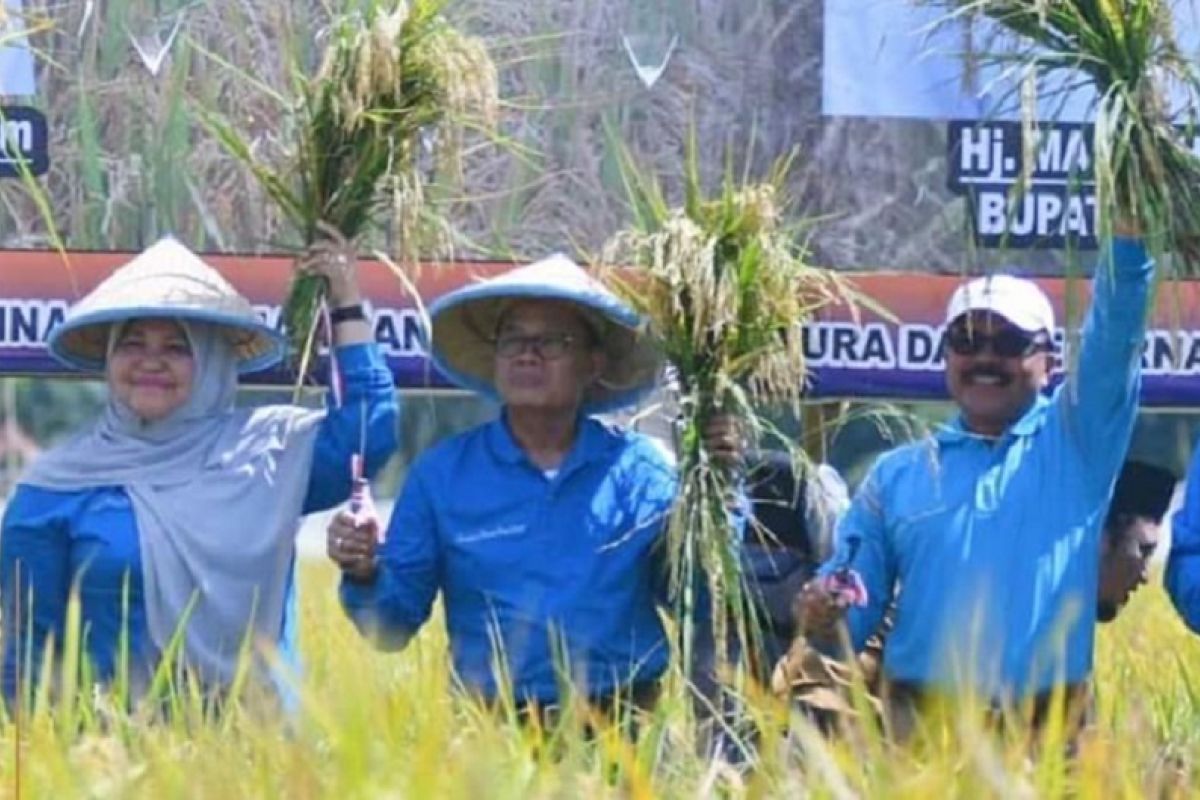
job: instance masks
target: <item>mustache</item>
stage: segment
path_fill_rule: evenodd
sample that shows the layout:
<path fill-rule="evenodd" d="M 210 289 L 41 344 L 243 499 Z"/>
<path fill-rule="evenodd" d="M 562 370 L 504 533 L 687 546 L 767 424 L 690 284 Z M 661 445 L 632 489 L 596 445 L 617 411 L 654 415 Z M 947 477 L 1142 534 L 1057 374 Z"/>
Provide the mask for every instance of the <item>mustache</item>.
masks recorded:
<path fill-rule="evenodd" d="M 999 366 L 985 363 L 973 366 L 964 371 L 963 378 L 970 381 L 980 377 L 990 378 L 994 378 L 1005 383 L 1011 381 L 1011 375 Z"/>

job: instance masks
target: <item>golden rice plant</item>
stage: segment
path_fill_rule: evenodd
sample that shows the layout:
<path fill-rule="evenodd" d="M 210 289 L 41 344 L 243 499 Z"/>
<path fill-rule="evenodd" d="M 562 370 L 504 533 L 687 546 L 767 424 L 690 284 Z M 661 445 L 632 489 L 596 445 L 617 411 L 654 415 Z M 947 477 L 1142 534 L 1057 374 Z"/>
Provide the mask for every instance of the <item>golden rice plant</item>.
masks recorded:
<path fill-rule="evenodd" d="M 129 713 L 111 691 L 94 691 L 85 672 L 71 678 L 49 659 L 41 660 L 43 687 L 77 681 L 73 703 L 50 691 L 16 720 L 0 704 L 0 794 L 13 797 L 290 797 L 685 798 L 832 797 L 836 798 L 1023 797 L 1086 799 L 1194 797 L 1200 770 L 1200 640 L 1181 624 L 1156 579 L 1138 593 L 1120 619 L 1098 631 L 1095 722 L 1068 760 L 1060 740 L 1030 749 L 1028 727 L 1016 720 L 1004 732 L 985 728 L 977 715 L 953 709 L 927 720 L 913 742 L 889 743 L 872 727 L 826 740 L 767 694 L 750 695 L 744 712 L 759 723 L 762 744 L 754 760 L 734 768 L 697 750 L 687 739 L 687 697 L 672 689 L 636 731 L 625 736 L 605 725 L 588 730 L 575 719 L 550 728 L 523 725 L 459 692 L 445 656 L 449 643 L 439 614 L 403 653 L 374 651 L 346 620 L 335 590 L 337 575 L 333 565 L 300 558 L 297 569 L 299 642 L 304 669 L 286 679 L 299 704 L 287 718 L 251 701 L 232 703 L 219 714 L 183 686 L 171 687 L 158 713 Z M 87 632 L 71 622 L 53 656 L 89 651 L 76 641 Z"/>
<path fill-rule="evenodd" d="M 657 181 L 626 160 L 625 177 L 637 215 L 637 224 L 612 238 L 603 251 L 604 264 L 630 266 L 628 274 L 609 268 L 605 278 L 644 317 L 677 374 L 680 395 L 679 486 L 668 527 L 667 550 L 672 589 L 683 628 L 683 663 L 690 666 L 698 613 L 711 610 L 712 633 L 717 643 L 738 642 L 743 652 L 753 652 L 759 626 L 739 556 L 739 540 L 731 530 L 729 510 L 736 495 L 740 469 L 710 458 L 703 445 L 703 431 L 715 413 L 733 416 L 749 442 L 777 433 L 758 411 L 786 406 L 798 412 L 809 376 L 802 343 L 803 328 L 826 305 L 859 300 L 848 284 L 832 272 L 811 266 L 795 231 L 784 224 L 787 201 L 783 186 L 792 158 L 780 159 L 763 183 L 743 184 L 728 169 L 718 194 L 706 196 L 692 142 L 685 169 L 683 206 L 670 208 Z M 718 669 L 728 665 L 725 646 L 717 647 Z M 709 608 L 699 605 L 701 587 L 708 589 Z"/>
<path fill-rule="evenodd" d="M 390 211 L 404 261 L 415 261 L 419 227 L 427 212 L 424 189 L 431 165 L 422 150 L 435 149 L 436 167 L 458 174 L 464 128 L 495 123 L 498 103 L 497 71 L 482 42 L 457 30 L 444 15 L 448 0 L 371 0 L 364 4 L 348 4 L 319 38 L 326 42 L 318 69 L 309 77 L 298 72 L 295 98 L 287 105 L 291 122 L 280 127 L 295 134 L 284 163 L 264 164 L 231 126 L 206 110 L 200 114 L 230 153 L 249 166 L 264 189 L 309 244 L 319 239 L 325 225 L 351 240 L 367 229 L 385 208 Z M 311 355 L 318 310 L 325 290 L 322 278 L 297 272 L 284 305 L 284 323 L 303 366 Z"/>
<path fill-rule="evenodd" d="M 950 8 L 953 17 L 987 16 L 1018 36 L 1030 47 L 1018 57 L 1018 66 L 1027 67 L 1029 75 L 1068 71 L 1081 76 L 1096 89 L 1094 167 L 1101 224 L 1107 226 L 1118 219 L 1139 225 L 1148 236 L 1152 249 L 1174 253 L 1176 270 L 1189 276 L 1200 272 L 1200 157 L 1192 151 L 1200 93 L 1200 73 L 1175 36 L 1171 3 L 1166 0 L 932 0 L 938 5 Z"/>

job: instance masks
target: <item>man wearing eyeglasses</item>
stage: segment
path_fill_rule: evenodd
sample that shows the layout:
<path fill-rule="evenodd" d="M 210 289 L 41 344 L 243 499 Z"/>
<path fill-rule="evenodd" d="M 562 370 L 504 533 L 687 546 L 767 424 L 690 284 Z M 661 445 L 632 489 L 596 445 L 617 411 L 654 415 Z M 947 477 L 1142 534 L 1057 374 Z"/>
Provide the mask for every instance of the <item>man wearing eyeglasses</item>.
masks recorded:
<path fill-rule="evenodd" d="M 458 385 L 500 402 L 498 417 L 437 444 L 414 462 L 380 543 L 379 526 L 343 511 L 329 525 L 327 551 L 342 570 L 341 601 L 353 623 L 383 649 L 403 648 L 430 617 L 435 597 L 440 594 L 457 682 L 471 693 L 497 705 L 510 700 L 519 712 L 541 720 L 568 697 L 585 699 L 603 713 L 620 706 L 651 704 L 671 651 L 658 609 L 664 605 L 667 573 L 660 558 L 666 518 L 675 496 L 677 474 L 662 452 L 648 437 L 606 425 L 592 415 L 628 405 L 655 385 L 662 363 L 661 352 L 644 331 L 637 314 L 565 257 L 555 256 L 447 294 L 431 306 L 433 360 L 441 372 Z M 712 457 L 733 461 L 742 449 L 729 420 L 718 420 L 706 431 L 705 444 Z"/>
<path fill-rule="evenodd" d="M 887 452 L 875 463 L 838 528 L 836 555 L 822 569 L 829 577 L 858 572 L 868 593 L 864 605 L 853 607 L 834 581 L 815 581 L 806 586 L 798 604 L 808 638 L 836 650 L 838 625 L 845 618 L 852 647 L 859 652 L 894 604 L 894 623 L 882 665 L 893 707 L 913 708 L 930 697 L 972 694 L 988 706 L 1043 705 L 1054 687 L 1082 685 L 1091 671 L 1101 532 L 1108 504 L 1134 425 L 1141 372 L 1140 361 L 1153 267 L 1138 237 L 1125 235 L 1104 243 L 1077 360 L 1064 384 L 1048 395 L 1055 317 L 1048 299 L 1034 283 L 1002 274 L 973 280 L 956 290 L 946 310 L 946 382 L 959 414 L 929 437 Z"/>

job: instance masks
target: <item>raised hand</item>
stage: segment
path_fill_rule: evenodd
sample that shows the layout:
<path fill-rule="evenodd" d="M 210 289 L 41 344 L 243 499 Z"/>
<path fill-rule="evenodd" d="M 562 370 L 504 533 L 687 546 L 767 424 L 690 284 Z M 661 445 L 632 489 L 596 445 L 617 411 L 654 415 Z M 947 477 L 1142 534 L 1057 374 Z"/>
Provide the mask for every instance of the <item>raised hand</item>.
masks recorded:
<path fill-rule="evenodd" d="M 300 272 L 322 276 L 328 281 L 328 296 L 330 306 L 335 308 L 360 303 L 362 299 L 358 278 L 357 254 L 355 245 L 334 228 L 324 223 L 317 223 L 323 236 L 312 244 L 298 260 L 297 268 Z"/>

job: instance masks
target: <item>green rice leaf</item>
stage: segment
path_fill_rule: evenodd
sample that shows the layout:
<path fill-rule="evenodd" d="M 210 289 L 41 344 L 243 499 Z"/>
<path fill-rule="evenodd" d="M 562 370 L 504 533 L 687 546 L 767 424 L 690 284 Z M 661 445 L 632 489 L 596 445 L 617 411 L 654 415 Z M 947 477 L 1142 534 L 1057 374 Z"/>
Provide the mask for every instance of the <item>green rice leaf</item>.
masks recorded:
<path fill-rule="evenodd" d="M 295 133 L 280 163 L 264 163 L 232 126 L 205 109 L 197 115 L 231 155 L 248 165 L 268 196 L 281 208 L 307 245 L 320 239 L 322 226 L 331 226 L 347 239 L 355 239 L 385 219 L 395 224 L 402 264 L 415 265 L 424 232 L 445 230 L 446 224 L 429 224 L 422 185 L 428 178 L 422 153 L 433 140 L 438 172 L 460 174 L 464 129 L 491 129 L 498 110 L 496 69 L 480 41 L 454 28 L 445 17 L 446 0 L 369 0 L 339 9 L 321 38 L 326 44 L 317 69 L 307 78 L 299 68 L 295 98 L 267 92 L 284 107 L 287 118 L 281 129 Z M 324 283 L 300 277 L 292 283 L 283 313 L 295 361 L 303 367 L 312 361 L 316 315 L 325 291 Z"/>
<path fill-rule="evenodd" d="M 1096 89 L 1094 167 L 1101 231 L 1110 231 L 1114 222 L 1142 230 L 1154 255 L 1172 254 L 1171 267 L 1182 276 L 1200 275 L 1200 160 L 1192 149 L 1200 95 L 1200 75 L 1193 60 L 1182 49 L 1173 30 L 1172 5 L 1164 0 L 925 0 L 929 4 L 946 10 L 948 21 L 983 14 L 1021 38 L 1026 48 L 1014 59 L 1040 75 L 1071 70 Z M 1036 103 L 1022 104 L 1028 123 L 1036 112 Z M 983 54 L 984 58 L 1013 61 L 1012 54 Z M 1169 107 L 1167 97 L 1183 97 L 1182 107 Z"/>

